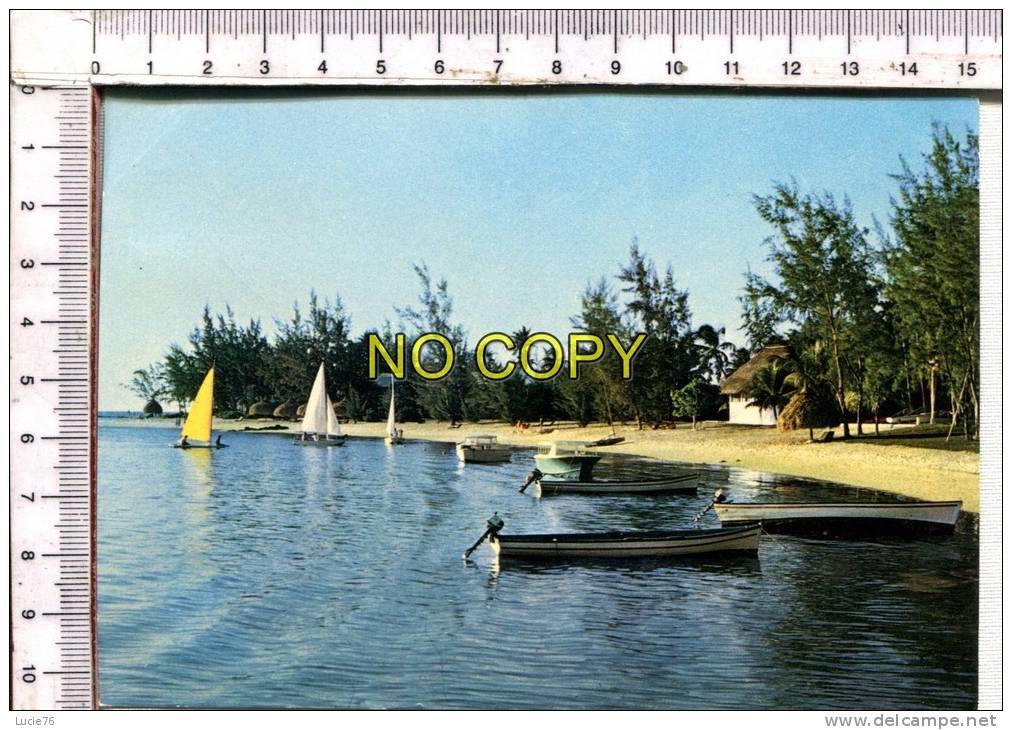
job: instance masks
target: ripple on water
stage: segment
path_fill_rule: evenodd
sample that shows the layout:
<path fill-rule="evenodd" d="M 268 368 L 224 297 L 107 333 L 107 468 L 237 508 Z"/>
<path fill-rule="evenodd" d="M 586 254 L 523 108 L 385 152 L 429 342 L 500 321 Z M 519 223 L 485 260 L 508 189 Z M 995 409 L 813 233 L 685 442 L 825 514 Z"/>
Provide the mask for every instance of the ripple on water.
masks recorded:
<path fill-rule="evenodd" d="M 516 491 L 532 464 L 530 451 L 517 451 L 509 465 L 461 467 L 446 444 L 412 443 L 393 449 L 379 441 L 351 439 L 344 448 L 293 448 L 285 436 L 231 434 L 232 448 L 216 453 L 170 450 L 171 430 L 116 427 L 99 430 L 100 696 L 105 704 L 156 706 L 607 708 L 882 708 L 974 707 L 976 690 L 977 538 L 971 522 L 952 537 L 908 541 L 828 542 L 778 536 L 763 542 L 758 559 L 497 567 L 486 547 L 463 563 L 459 554 L 483 531 L 485 519 L 497 510 L 512 532 L 688 527 L 716 485 L 728 487 L 736 500 L 896 498 L 740 469 L 706 468 L 699 495 L 643 498 L 558 496 L 539 500 Z M 662 475 L 678 466 L 611 457 L 602 464 L 601 476 Z"/>

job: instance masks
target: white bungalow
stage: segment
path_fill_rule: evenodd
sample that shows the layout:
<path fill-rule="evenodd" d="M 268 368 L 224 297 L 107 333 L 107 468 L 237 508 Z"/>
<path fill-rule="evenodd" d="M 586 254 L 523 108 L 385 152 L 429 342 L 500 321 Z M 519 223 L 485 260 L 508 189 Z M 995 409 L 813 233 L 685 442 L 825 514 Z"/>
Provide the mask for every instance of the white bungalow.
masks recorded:
<path fill-rule="evenodd" d="M 762 409 L 748 405 L 749 399 L 744 394 L 756 371 L 765 364 L 777 359 L 786 359 L 790 354 L 789 346 L 781 344 L 772 344 L 766 346 L 748 361 L 728 376 L 722 385 L 720 392 L 728 397 L 729 422 L 734 424 L 776 426 L 776 418 L 772 409 Z"/>

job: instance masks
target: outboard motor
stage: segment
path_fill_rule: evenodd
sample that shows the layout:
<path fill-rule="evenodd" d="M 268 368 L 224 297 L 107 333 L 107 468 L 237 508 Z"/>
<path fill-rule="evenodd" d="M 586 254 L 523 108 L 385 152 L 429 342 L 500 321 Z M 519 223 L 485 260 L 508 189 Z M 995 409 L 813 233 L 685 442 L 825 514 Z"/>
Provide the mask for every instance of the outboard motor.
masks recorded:
<path fill-rule="evenodd" d="M 539 469 L 535 468 L 532 472 L 529 473 L 523 485 L 519 491 L 522 494 L 532 483 L 539 482 L 544 475 Z"/>
<path fill-rule="evenodd" d="M 504 522 L 502 518 L 498 516 L 498 512 L 495 512 L 492 517 L 489 518 L 486 523 L 488 528 L 488 534 L 491 536 L 495 536 L 504 526 Z"/>
<path fill-rule="evenodd" d="M 714 493 L 713 499 L 711 501 L 704 510 L 697 514 L 693 519 L 693 523 L 698 523 L 703 516 L 712 509 L 715 504 L 720 504 L 728 501 L 723 488 L 718 488 Z"/>
<path fill-rule="evenodd" d="M 500 532 L 504 525 L 504 521 L 499 517 L 497 511 L 486 522 L 487 527 L 482 536 L 469 548 L 462 554 L 465 560 L 489 537 L 494 537 Z"/>

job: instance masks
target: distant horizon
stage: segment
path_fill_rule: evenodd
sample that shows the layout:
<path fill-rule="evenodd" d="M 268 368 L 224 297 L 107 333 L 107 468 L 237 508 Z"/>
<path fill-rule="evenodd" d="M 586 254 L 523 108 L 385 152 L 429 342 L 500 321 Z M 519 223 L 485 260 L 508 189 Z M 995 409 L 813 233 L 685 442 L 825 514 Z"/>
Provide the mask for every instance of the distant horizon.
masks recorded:
<path fill-rule="evenodd" d="M 296 299 L 304 309 L 312 289 L 323 300 L 341 296 L 355 336 L 398 320 L 394 308 L 416 305 L 419 288 L 411 264 L 427 264 L 434 279 L 447 278 L 457 320 L 473 342 L 480 334 L 528 327 L 564 336 L 586 285 L 605 276 L 612 284 L 634 238 L 662 272 L 671 263 L 678 287 L 688 290 L 693 326 L 726 327 L 728 340 L 743 346 L 738 300 L 746 268 L 768 275 L 764 242 L 770 231 L 753 209 L 751 195 L 768 193 L 774 181 L 795 180 L 801 189 L 850 197 L 858 222 L 872 230 L 874 217 L 886 227 L 901 155 L 918 170 L 936 121 L 960 135 L 977 129 L 977 103 L 974 99 L 650 94 L 348 94 L 236 94 L 225 104 L 198 93 L 112 89 L 105 104 L 105 163 L 102 212 L 99 410 L 138 411 L 144 404 L 122 386 L 135 370 L 161 358 L 172 343 L 185 344 L 206 303 L 216 313 L 231 305 L 239 322 L 258 319 L 271 337 L 275 318 L 288 319 Z"/>

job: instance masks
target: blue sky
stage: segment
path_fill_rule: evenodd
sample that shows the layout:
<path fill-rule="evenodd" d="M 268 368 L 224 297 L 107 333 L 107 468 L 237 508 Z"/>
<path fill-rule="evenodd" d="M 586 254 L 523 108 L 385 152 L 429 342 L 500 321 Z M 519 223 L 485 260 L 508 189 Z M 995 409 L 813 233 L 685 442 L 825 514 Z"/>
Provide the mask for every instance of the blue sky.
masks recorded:
<path fill-rule="evenodd" d="M 802 188 L 849 195 L 862 223 L 886 219 L 900 155 L 916 162 L 930 144 L 931 123 L 938 120 L 960 134 L 977 128 L 977 102 L 968 99 L 598 93 L 363 94 L 338 91 L 305 96 L 245 93 L 216 98 L 207 93 L 112 91 L 107 95 L 101 254 L 100 409 L 139 408 L 142 404 L 122 387 L 134 370 L 160 358 L 171 342 L 184 342 L 206 302 L 216 311 L 230 304 L 241 321 L 260 317 L 271 332 L 273 316 L 287 317 L 295 300 L 305 303 L 312 288 L 322 296 L 340 294 L 357 333 L 396 318 L 394 307 L 412 304 L 419 293 L 411 263 L 426 262 L 434 275 L 448 278 L 458 317 L 474 340 L 483 332 L 528 327 L 565 334 L 587 282 L 616 273 L 634 236 L 661 267 L 672 264 L 679 285 L 689 290 L 694 322 L 726 326 L 731 340 L 738 339 L 740 286 L 746 266 L 765 273 L 763 239 L 770 233 L 754 211 L 750 196 L 768 191 L 775 180 L 795 179 Z"/>

